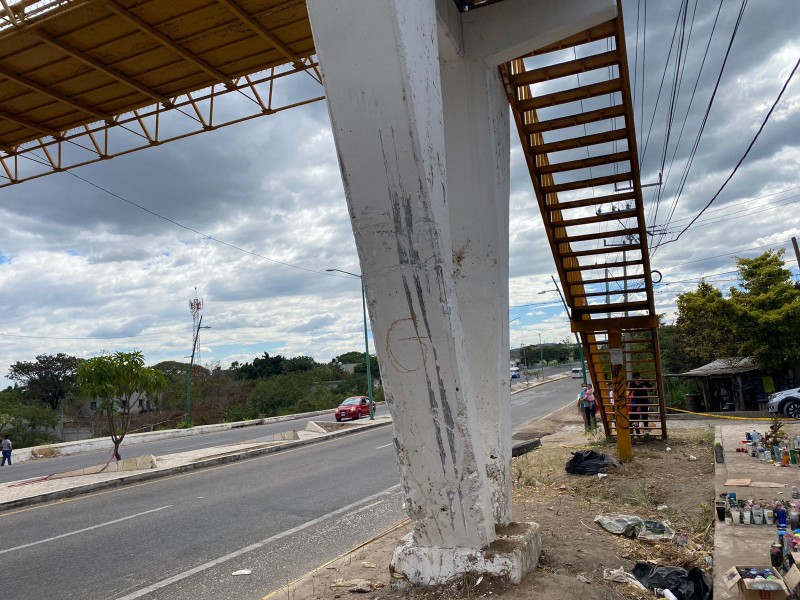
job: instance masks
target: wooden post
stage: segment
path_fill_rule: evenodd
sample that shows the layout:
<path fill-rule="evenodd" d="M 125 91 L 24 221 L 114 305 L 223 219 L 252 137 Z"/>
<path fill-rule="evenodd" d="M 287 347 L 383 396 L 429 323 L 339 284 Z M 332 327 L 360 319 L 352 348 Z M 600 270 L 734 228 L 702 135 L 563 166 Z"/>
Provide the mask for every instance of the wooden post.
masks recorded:
<path fill-rule="evenodd" d="M 626 373 L 623 367 L 623 360 L 621 333 L 619 329 L 609 329 L 608 336 L 611 368 L 613 381 L 615 426 L 617 437 L 619 460 L 627 461 L 632 459 L 632 447 L 626 385 Z"/>

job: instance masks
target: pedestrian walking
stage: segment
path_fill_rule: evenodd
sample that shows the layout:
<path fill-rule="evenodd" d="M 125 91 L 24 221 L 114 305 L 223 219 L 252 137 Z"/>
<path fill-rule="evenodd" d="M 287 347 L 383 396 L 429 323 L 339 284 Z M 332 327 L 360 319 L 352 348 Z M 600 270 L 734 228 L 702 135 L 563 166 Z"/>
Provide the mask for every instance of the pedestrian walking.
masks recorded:
<path fill-rule="evenodd" d="M 577 405 L 581 412 L 584 422 L 585 432 L 594 431 L 597 426 L 596 416 L 597 408 L 597 402 L 593 390 L 592 384 L 583 384 L 581 392 L 577 400 Z"/>
<path fill-rule="evenodd" d="M 12 442 L 9 435 L 6 435 L 2 442 L 2 462 L 0 462 L 0 466 L 5 466 L 7 460 L 9 467 L 12 463 L 11 458 L 13 447 Z"/>

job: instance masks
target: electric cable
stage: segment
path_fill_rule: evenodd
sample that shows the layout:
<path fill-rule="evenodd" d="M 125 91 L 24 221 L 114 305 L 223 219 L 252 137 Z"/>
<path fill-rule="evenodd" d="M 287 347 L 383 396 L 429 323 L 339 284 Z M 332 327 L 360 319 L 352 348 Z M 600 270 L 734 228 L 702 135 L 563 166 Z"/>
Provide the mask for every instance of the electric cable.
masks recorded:
<path fill-rule="evenodd" d="M 686 227 L 672 240 L 665 243 L 670 243 L 678 240 L 700 217 L 711 205 L 718 197 L 736 173 L 748 155 L 767 123 L 774 110 L 781 99 L 784 93 L 800 65 L 800 60 L 799 58 L 777 97 L 764 119 L 761 125 L 745 151 L 729 175 L 714 195 L 704 207 Z"/>

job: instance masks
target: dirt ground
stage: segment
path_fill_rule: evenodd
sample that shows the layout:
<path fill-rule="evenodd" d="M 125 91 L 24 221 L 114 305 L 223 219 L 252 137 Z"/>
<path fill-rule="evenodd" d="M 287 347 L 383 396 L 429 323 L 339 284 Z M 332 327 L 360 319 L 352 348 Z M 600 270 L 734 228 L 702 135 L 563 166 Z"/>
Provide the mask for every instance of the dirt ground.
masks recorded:
<path fill-rule="evenodd" d="M 523 434 L 541 436 L 542 447 L 513 460 L 514 490 L 514 518 L 518 521 L 538 522 L 543 545 L 538 569 L 524 578 L 520 585 L 503 588 L 493 581 L 461 581 L 447 589 L 391 591 L 388 565 L 398 540 L 412 529 L 408 521 L 292 584 L 264 597 L 273 600 L 326 600 L 365 597 L 374 600 L 433 600 L 452 598 L 498 597 L 506 600 L 570 598 L 589 600 L 653 598 L 653 593 L 638 590 L 631 585 L 604 580 L 604 570 L 624 568 L 628 573 L 638 561 L 648 561 L 663 566 L 706 567 L 713 550 L 714 494 L 713 427 L 685 421 L 670 425 L 668 441 L 654 439 L 634 444 L 634 460 L 610 472 L 608 477 L 569 475 L 563 467 L 575 450 L 592 449 L 617 457 L 616 443 L 607 444 L 604 437 L 585 434 L 578 415 L 568 411 L 534 423 Z M 654 543 L 633 540 L 610 534 L 593 521 L 597 514 L 619 513 L 668 522 L 681 538 L 681 545 L 674 542 Z M 351 591 L 354 580 L 364 580 L 362 593 Z"/>

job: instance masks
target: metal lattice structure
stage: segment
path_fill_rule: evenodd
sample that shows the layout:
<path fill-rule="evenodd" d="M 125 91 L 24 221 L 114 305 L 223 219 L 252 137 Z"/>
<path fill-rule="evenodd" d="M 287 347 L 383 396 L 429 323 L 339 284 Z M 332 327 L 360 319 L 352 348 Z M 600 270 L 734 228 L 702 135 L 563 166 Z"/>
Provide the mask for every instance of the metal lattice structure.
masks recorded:
<path fill-rule="evenodd" d="M 183 0 L 174 3 L 161 0 L 0 0 L 0 187 L 95 162 L 323 99 L 324 93 L 314 57 L 314 46 L 304 0 Z M 309 84 L 291 87 L 279 85 L 289 78 L 304 77 Z"/>
<path fill-rule="evenodd" d="M 647 425 L 633 429 L 633 435 L 656 434 L 667 436 L 657 333 L 658 319 L 654 305 L 645 220 L 643 208 L 621 9 L 617 18 L 543 48 L 501 68 L 539 206 L 571 316 L 572 330 L 580 334 L 591 377 L 599 388 L 604 429 L 608 436 L 615 433 L 609 348 L 611 332 L 621 332 L 628 375 L 638 370 L 652 384 L 646 401 Z"/>

